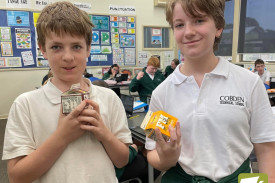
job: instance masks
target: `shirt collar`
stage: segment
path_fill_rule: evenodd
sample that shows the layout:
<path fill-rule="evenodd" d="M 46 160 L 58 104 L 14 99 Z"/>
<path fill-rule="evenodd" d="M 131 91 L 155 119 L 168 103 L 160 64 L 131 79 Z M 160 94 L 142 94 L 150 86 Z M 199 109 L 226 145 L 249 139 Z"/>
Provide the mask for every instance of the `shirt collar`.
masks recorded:
<path fill-rule="evenodd" d="M 61 95 L 63 92 L 57 88 L 54 84 L 51 83 L 51 80 L 49 80 L 42 88 L 44 92 L 44 93 L 50 102 L 54 104 L 60 104 L 61 102 Z M 91 81 L 89 79 L 85 78 L 84 77 L 84 82 L 87 83 L 90 89 L 91 90 Z M 90 94 L 91 92 L 90 90 Z"/>
<path fill-rule="evenodd" d="M 226 60 L 221 57 L 218 57 L 219 62 L 218 63 L 214 69 L 214 70 L 209 73 L 210 74 L 222 76 L 226 78 L 228 78 L 229 74 L 229 65 L 230 63 Z M 181 64 L 177 66 L 173 73 L 171 77 L 171 80 L 173 84 L 179 84 L 185 81 L 188 77 L 189 76 L 186 76 L 180 72 L 180 68 L 184 65 L 182 64 Z"/>

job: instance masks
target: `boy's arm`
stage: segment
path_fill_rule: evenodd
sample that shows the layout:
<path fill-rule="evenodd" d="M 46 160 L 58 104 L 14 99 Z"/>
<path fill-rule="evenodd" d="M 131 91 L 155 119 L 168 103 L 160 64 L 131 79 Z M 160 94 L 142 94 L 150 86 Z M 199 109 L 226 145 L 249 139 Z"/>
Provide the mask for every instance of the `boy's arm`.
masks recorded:
<path fill-rule="evenodd" d="M 81 117 L 79 119 L 84 122 L 84 121 L 90 123 L 90 125 L 87 125 L 87 123 L 83 123 L 81 126 L 82 129 L 89 131 L 91 131 L 95 136 L 103 145 L 109 157 L 113 163 L 117 168 L 121 168 L 127 164 L 128 162 L 129 153 L 129 149 L 128 145 L 125 144 L 117 139 L 112 133 L 105 125 L 100 115 L 99 106 L 97 103 L 91 100 L 87 100 L 88 104 L 93 107 L 93 109 L 84 111 L 87 112 Z"/>
<path fill-rule="evenodd" d="M 173 127 L 169 126 L 170 138 L 170 142 L 166 142 L 162 136 L 161 132 L 158 128 L 155 130 L 157 139 L 156 144 L 156 149 L 149 151 L 148 150 L 147 156 L 148 162 L 155 168 L 161 171 L 165 171 L 176 165 L 177 162 L 181 152 L 181 135 L 179 122 L 177 122 L 176 127 L 177 128 L 171 128 Z"/>
<path fill-rule="evenodd" d="M 269 142 L 265 143 L 255 143 L 254 146 L 258 163 L 259 167 L 259 172 L 268 174 L 269 183 L 270 182 L 275 182 L 275 163 L 274 159 L 275 155 L 275 142 Z"/>
<path fill-rule="evenodd" d="M 138 81 L 136 77 L 133 79 L 132 80 L 129 86 L 129 90 L 132 92 L 134 92 L 138 91 L 139 87 L 139 79 Z"/>
<path fill-rule="evenodd" d="M 37 179 L 50 169 L 55 162 L 60 156 L 63 152 L 69 143 L 81 136 L 85 132 L 79 127 L 80 123 L 77 119 L 86 105 L 84 100 L 76 109 L 66 116 L 60 113 L 60 117 L 58 126 L 56 130 L 42 145 L 29 155 L 15 158 L 8 161 L 8 170 L 9 178 L 11 183 L 15 183 L 19 182 L 22 183 L 27 182 L 31 182 Z"/>

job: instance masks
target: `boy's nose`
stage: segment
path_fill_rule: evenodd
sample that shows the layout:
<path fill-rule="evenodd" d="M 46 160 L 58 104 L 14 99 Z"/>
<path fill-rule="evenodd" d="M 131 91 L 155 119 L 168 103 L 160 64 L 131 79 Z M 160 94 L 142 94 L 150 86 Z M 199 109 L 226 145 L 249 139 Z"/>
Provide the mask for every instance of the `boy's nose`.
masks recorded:
<path fill-rule="evenodd" d="M 186 24 L 185 27 L 185 35 L 187 36 L 196 34 L 195 33 L 193 25 L 189 24 Z"/>
<path fill-rule="evenodd" d="M 62 57 L 63 60 L 66 61 L 71 61 L 75 58 L 74 57 L 71 50 L 69 49 L 64 49 L 64 53 Z"/>

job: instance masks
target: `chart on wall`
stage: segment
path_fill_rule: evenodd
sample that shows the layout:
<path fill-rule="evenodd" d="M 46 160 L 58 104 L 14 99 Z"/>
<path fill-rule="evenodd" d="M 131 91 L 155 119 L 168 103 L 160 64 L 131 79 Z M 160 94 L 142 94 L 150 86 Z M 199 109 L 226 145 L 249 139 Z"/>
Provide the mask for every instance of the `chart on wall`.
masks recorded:
<path fill-rule="evenodd" d="M 28 11 L 18 11 L 0 10 L 0 69 L 11 68 L 29 68 L 48 67 L 48 61 L 43 56 L 37 44 L 36 23 L 40 13 Z M 91 20 L 94 25 L 92 32 L 92 41 L 90 55 L 87 61 L 87 66 L 108 66 L 113 64 L 126 65 L 136 65 L 136 17 L 132 16 L 121 16 L 99 15 L 89 15 Z"/>
<path fill-rule="evenodd" d="M 92 41 L 91 48 L 91 62 L 86 65 L 109 65 L 113 64 L 126 65 L 135 65 L 136 63 L 136 18 L 132 16 L 113 16 L 95 15 L 91 15 L 90 17 L 93 24 L 94 24 Z"/>

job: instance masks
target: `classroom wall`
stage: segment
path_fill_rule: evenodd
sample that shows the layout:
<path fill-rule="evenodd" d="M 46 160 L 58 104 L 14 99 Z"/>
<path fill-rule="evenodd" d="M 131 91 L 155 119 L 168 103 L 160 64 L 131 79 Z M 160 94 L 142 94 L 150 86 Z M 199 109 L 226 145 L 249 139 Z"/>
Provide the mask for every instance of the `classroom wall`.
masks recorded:
<path fill-rule="evenodd" d="M 134 6 L 136 9 L 136 42 L 137 52 L 142 51 L 143 27 L 144 25 L 149 26 L 169 26 L 165 19 L 165 8 L 161 7 L 154 7 L 154 0 L 131 0 L 133 1 L 125 0 L 118 0 L 114 1 L 108 0 L 78 0 L 74 1 L 70 0 L 72 2 L 90 3 L 92 7 L 91 14 L 109 14 L 109 5 L 121 5 Z M 0 70 L 0 81 L 1 85 L 0 100 L 0 118 L 6 118 L 10 108 L 15 98 L 22 93 L 28 91 L 33 90 L 37 87 L 41 86 L 41 82 L 43 77 L 47 74 L 48 69 L 44 68 L 37 69 L 20 69 Z M 89 67 L 88 71 L 93 74 L 97 77 L 102 77 L 100 71 L 102 67 Z M 164 59 L 163 51 L 149 51 L 149 54 L 152 55 L 156 54 L 161 55 Z M 4 9 L 6 4 L 0 3 L 0 8 Z M 35 2 L 35 0 L 31 0 L 33 5 Z M 52 2 L 56 2 L 58 0 L 52 0 Z M 164 66 L 162 62 L 162 69 Z"/>

